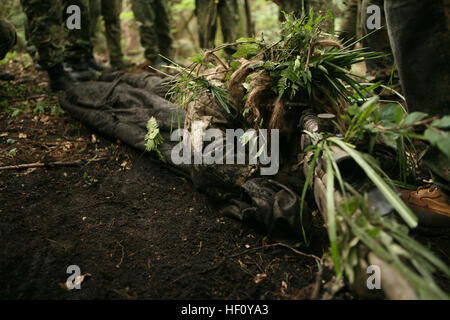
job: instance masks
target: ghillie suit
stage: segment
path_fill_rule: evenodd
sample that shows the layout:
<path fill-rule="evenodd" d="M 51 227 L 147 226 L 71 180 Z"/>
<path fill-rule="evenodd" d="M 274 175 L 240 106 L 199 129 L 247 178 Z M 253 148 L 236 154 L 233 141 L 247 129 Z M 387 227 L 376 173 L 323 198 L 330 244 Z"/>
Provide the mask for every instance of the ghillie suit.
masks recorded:
<path fill-rule="evenodd" d="M 376 85 L 362 83 L 350 71 L 352 65 L 378 56 L 360 49 L 350 50 L 320 31 L 320 24 L 324 17 L 295 19 L 289 16 L 284 25 L 281 41 L 268 45 L 255 39 L 241 39 L 230 45 L 238 48 L 229 64 L 222 61 L 216 54 L 220 47 L 194 57 L 189 68 L 178 66 L 179 74 L 173 78 L 160 78 L 146 74 L 134 75 L 119 73 L 103 76 L 98 83 L 81 84 L 61 96 L 61 105 L 74 116 L 102 133 L 118 138 L 140 150 L 159 150 L 158 157 L 163 156 L 169 165 L 190 176 L 195 186 L 213 199 L 216 209 L 222 213 L 263 228 L 271 239 L 287 238 L 295 242 L 309 243 L 313 203 L 306 201 L 308 188 L 312 183 L 313 193 L 321 195 L 317 207 L 326 221 L 331 250 L 325 260 L 333 264 L 338 281 L 343 279 L 360 295 L 368 294 L 364 277 L 368 263 L 377 263 L 389 276 L 383 276 L 383 288 L 401 283 L 406 289 L 401 293 L 390 291 L 384 293 L 390 298 L 442 298 L 446 296 L 432 280 L 432 273 L 438 269 L 449 276 L 449 268 L 408 236 L 409 228 L 417 226 L 417 220 L 396 194 L 378 174 L 382 169 L 373 158 L 377 156 L 377 145 L 384 141 L 388 150 L 400 146 L 391 153 L 399 158 L 407 154 L 402 134 L 408 135 L 418 120 L 417 115 L 406 116 L 399 105 L 380 106 L 375 98 L 367 98 Z M 224 164 L 228 151 L 232 158 L 239 156 L 227 149 L 217 157 L 224 145 L 220 139 L 214 140 L 220 147 L 214 149 L 215 161 L 211 163 L 203 159 L 190 165 L 174 161 L 174 149 L 181 144 L 205 154 L 210 146 L 197 145 L 197 138 L 213 141 L 207 129 L 213 129 L 220 136 L 229 129 L 279 129 L 279 172 L 269 176 L 262 175 L 263 162 Z M 353 185 L 340 174 L 351 173 L 359 166 L 366 176 L 363 184 L 379 190 L 375 198 L 369 196 L 371 189 Z M 325 113 L 334 120 L 324 126 L 309 126 L 308 116 Z M 238 142 L 245 146 L 245 153 L 250 155 L 255 134 L 250 136 L 243 134 Z M 342 169 L 342 152 L 351 160 L 348 172 Z M 383 216 L 374 204 L 385 202 L 390 204 Z M 177 128 L 184 129 L 183 135 L 172 133 Z M 399 224 L 395 210 L 407 225 Z M 394 177 L 399 180 L 406 182 L 408 177 Z M 266 139 L 268 145 L 277 141 Z M 258 153 L 259 160 L 265 153 Z M 190 151 L 187 158 L 193 159 Z"/>

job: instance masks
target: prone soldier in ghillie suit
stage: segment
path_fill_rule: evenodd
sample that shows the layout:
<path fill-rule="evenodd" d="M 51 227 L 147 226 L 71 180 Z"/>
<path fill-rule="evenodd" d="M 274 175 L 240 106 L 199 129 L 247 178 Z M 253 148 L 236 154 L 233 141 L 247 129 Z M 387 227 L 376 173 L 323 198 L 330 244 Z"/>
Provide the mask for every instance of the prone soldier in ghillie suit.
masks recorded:
<path fill-rule="evenodd" d="M 6 55 L 14 46 L 17 42 L 17 35 L 14 26 L 5 19 L 0 17 L 0 60 L 4 59 Z M 13 76 L 9 73 L 5 72 L 0 72 L 0 80 L 12 80 Z"/>
<path fill-rule="evenodd" d="M 172 41 L 170 19 L 170 13 L 167 1 L 159 0 L 131 0 L 132 8 L 135 18 L 140 24 L 140 33 L 141 43 L 145 50 L 145 58 L 155 67 L 160 67 L 164 64 L 159 54 L 165 57 L 171 58 Z"/>
<path fill-rule="evenodd" d="M 22 7 L 27 17 L 29 28 L 29 37 L 30 41 L 36 48 L 39 55 L 38 62 L 41 67 L 48 72 L 50 83 L 50 88 L 54 91 L 66 90 L 74 85 L 75 81 L 69 73 L 65 71 L 63 67 L 64 51 L 65 47 L 66 31 L 63 26 L 63 6 L 60 1 L 40 0 L 21 0 Z"/>
<path fill-rule="evenodd" d="M 217 29 L 217 18 L 220 17 L 222 31 L 225 43 L 233 43 L 238 37 L 239 12 L 238 1 L 236 0 L 221 0 L 217 2 L 216 0 L 196 0 L 196 7 L 195 12 L 198 20 L 200 47 L 204 49 L 215 47 L 214 43 Z M 232 55 L 235 51 L 235 47 L 228 47 L 224 50 L 228 55 Z"/>

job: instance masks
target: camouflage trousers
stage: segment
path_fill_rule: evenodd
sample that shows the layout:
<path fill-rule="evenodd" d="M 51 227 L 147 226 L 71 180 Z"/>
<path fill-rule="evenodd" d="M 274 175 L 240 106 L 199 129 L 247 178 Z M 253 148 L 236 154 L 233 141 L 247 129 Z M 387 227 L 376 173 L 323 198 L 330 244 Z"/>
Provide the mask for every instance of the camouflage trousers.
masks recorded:
<path fill-rule="evenodd" d="M 48 69 L 62 62 L 64 58 L 75 58 L 80 57 L 92 50 L 92 46 L 88 32 L 90 26 L 89 15 L 88 0 L 64 0 L 60 1 L 40 0 L 21 0 L 22 6 L 27 18 L 25 23 L 25 27 L 27 39 L 36 49 L 39 56 L 38 62 L 44 69 Z M 81 10 L 81 29 L 68 30 L 64 21 L 70 16 L 65 12 L 69 5 L 75 5 L 79 6 Z"/>
<path fill-rule="evenodd" d="M 140 23 L 140 35 L 141 43 L 145 50 L 145 57 L 151 61 L 158 58 L 158 53 L 166 57 L 170 57 L 172 42 L 170 19 L 170 13 L 167 1 L 163 0 L 131 0 L 132 8 L 135 18 Z"/>
<path fill-rule="evenodd" d="M 48 69 L 63 61 L 64 49 L 65 29 L 63 26 L 63 6 L 62 1 L 40 0 L 21 0 L 22 7 L 27 17 L 29 28 L 29 32 L 30 42 L 34 44 L 39 54 L 39 63 L 44 69 Z"/>
<path fill-rule="evenodd" d="M 95 39 L 98 20 L 101 14 L 102 15 L 105 23 L 105 35 L 110 58 L 110 62 L 117 62 L 122 61 L 123 55 L 121 45 L 121 30 L 120 15 L 122 8 L 122 0 L 89 0 L 90 16 L 90 21 L 91 21 L 89 34 L 91 39 Z"/>
<path fill-rule="evenodd" d="M 80 7 L 81 11 L 81 29 L 69 30 L 66 40 L 65 49 L 65 58 L 72 59 L 76 59 L 84 56 L 93 52 L 93 47 L 90 36 L 89 32 L 90 28 L 90 15 L 89 0 L 64 0 L 64 13 L 63 17 L 65 21 L 70 16 L 66 12 L 67 8 L 71 5 L 76 5 Z"/>
<path fill-rule="evenodd" d="M 237 0 L 220 0 L 217 4 L 215 0 L 196 0 L 196 14 L 198 21 L 200 48 L 211 48 L 215 47 L 215 37 L 217 29 L 217 18 L 220 17 L 221 27 L 225 43 L 231 43 L 236 41 L 238 37 L 239 11 L 238 2 Z M 236 49 L 229 47 L 224 50 L 228 54 L 233 54 Z"/>
<path fill-rule="evenodd" d="M 2 60 L 5 56 L 12 48 L 16 43 L 17 41 L 17 35 L 14 26 L 5 19 L 4 18 L 0 18 L 0 60 Z"/>

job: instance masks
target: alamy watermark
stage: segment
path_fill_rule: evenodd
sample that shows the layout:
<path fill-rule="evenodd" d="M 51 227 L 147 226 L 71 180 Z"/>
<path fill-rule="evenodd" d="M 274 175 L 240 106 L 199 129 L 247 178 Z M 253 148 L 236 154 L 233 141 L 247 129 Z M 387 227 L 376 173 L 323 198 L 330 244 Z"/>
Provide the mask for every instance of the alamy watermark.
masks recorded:
<path fill-rule="evenodd" d="M 382 28 L 381 27 L 381 10 L 380 6 L 376 5 L 371 5 L 367 7 L 367 11 L 365 12 L 369 15 L 366 22 L 366 26 L 368 30 L 373 30 Z"/>
<path fill-rule="evenodd" d="M 79 6 L 77 5 L 71 5 L 67 7 L 66 13 L 70 15 L 67 19 L 66 21 L 66 25 L 69 30 L 80 30 L 81 28 L 81 10 Z"/>
<path fill-rule="evenodd" d="M 81 270 L 79 266 L 75 265 L 70 265 L 67 269 L 66 273 L 71 275 L 67 278 L 66 283 L 66 288 L 69 290 L 75 290 L 73 289 L 80 290 L 81 288 L 81 280 L 80 282 L 81 274 Z"/>
<path fill-rule="evenodd" d="M 379 266 L 375 265 L 371 265 L 367 267 L 366 273 L 371 275 L 367 278 L 366 284 L 368 289 L 371 290 L 376 290 L 374 289 L 380 290 L 381 288 L 381 269 Z"/>

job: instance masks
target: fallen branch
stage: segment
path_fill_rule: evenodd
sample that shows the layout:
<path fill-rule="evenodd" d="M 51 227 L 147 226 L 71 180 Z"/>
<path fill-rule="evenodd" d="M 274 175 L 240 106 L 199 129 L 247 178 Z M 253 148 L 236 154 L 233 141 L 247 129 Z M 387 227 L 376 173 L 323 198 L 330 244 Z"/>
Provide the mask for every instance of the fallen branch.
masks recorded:
<path fill-rule="evenodd" d="M 45 163 L 39 162 L 27 164 L 15 165 L 0 167 L 0 171 L 9 170 L 19 170 L 32 168 L 53 167 L 59 167 L 70 166 L 83 165 L 88 164 L 92 162 L 99 162 L 111 159 L 109 158 L 97 158 L 99 159 L 80 160 L 65 162 L 53 162 Z"/>

